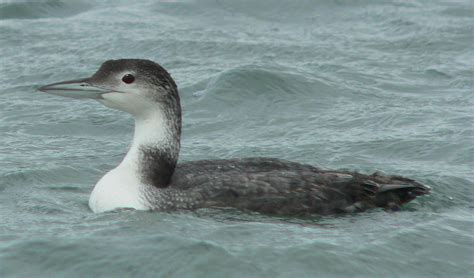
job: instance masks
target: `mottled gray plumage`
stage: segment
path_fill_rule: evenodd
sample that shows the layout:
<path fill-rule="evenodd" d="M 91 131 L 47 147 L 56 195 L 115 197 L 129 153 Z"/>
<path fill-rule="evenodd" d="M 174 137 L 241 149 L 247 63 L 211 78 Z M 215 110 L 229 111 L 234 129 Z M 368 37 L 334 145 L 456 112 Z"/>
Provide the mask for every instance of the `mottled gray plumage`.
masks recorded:
<path fill-rule="evenodd" d="M 178 164 L 170 183 L 167 188 L 158 190 L 150 190 L 151 194 L 147 194 L 147 198 L 156 205 L 155 209 L 163 210 L 186 209 L 193 209 L 211 207 L 231 207 L 246 211 L 255 211 L 263 213 L 282 215 L 330 214 L 363 211 L 370 208 L 379 207 L 395 210 L 403 204 L 412 200 L 417 196 L 428 193 L 428 188 L 410 179 L 394 176 L 386 176 L 376 173 L 370 176 L 352 172 L 342 171 L 323 170 L 310 165 L 303 164 L 272 158 L 259 158 L 252 158 L 221 160 L 208 160 L 196 161 Z"/>

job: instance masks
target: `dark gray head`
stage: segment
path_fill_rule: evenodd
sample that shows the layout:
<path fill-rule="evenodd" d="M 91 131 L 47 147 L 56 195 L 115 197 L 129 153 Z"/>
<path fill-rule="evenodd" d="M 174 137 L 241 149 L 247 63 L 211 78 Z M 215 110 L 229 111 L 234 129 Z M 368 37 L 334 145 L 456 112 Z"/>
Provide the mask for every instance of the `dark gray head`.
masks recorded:
<path fill-rule="evenodd" d="M 167 186 L 173 173 L 179 155 L 181 127 L 181 112 L 180 101 L 176 85 L 168 72 L 159 65 L 149 60 L 131 59 L 107 60 L 95 74 L 88 78 L 61 82 L 41 87 L 40 91 L 57 95 L 76 98 L 88 98 L 95 99 L 109 107 L 127 112 L 133 115 L 136 121 L 134 138 L 131 148 L 124 161 L 130 156 L 134 166 L 138 165 L 144 183 L 160 187 Z"/>
<path fill-rule="evenodd" d="M 103 63 L 97 72 L 89 78 L 60 82 L 41 87 L 39 90 L 44 92 L 67 97 L 78 98 L 88 98 L 97 99 L 105 105 L 109 107 L 131 113 L 135 117 L 145 116 L 149 113 L 152 113 L 158 109 L 166 110 L 166 113 L 174 113 L 180 118 L 180 110 L 179 97 L 176 84 L 172 78 L 166 70 L 156 63 L 149 60 L 137 59 L 120 59 L 118 60 L 109 60 Z"/>

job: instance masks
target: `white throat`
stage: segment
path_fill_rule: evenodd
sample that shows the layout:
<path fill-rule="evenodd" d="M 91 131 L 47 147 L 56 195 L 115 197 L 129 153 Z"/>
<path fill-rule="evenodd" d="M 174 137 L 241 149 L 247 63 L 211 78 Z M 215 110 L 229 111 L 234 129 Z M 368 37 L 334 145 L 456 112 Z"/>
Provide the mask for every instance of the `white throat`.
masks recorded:
<path fill-rule="evenodd" d="M 130 149 L 120 164 L 117 168 L 122 166 L 131 167 L 138 170 L 140 162 L 140 148 L 145 147 L 160 147 L 168 144 L 171 135 L 167 121 L 165 116 L 160 109 L 144 117 L 135 117 L 135 128 L 134 135 Z"/>
<path fill-rule="evenodd" d="M 143 184 L 140 174 L 141 153 L 140 149 L 144 147 L 159 147 L 169 143 L 171 134 L 166 117 L 160 109 L 157 109 L 149 113 L 143 113 L 146 115 L 135 116 L 135 128 L 133 140 L 129 150 L 122 162 L 116 167 L 103 176 L 95 186 L 91 194 L 89 201 L 89 206 L 93 212 L 101 212 L 113 210 L 119 208 L 131 208 L 139 210 L 149 210 L 151 206 L 144 197 L 144 191 L 146 187 L 151 185 Z"/>

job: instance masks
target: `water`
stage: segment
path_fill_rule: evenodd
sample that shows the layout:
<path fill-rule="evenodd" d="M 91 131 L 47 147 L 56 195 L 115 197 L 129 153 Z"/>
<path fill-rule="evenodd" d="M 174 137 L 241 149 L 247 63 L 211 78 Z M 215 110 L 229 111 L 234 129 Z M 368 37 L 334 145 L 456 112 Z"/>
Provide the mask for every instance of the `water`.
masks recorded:
<path fill-rule="evenodd" d="M 266 1 L 151 1 L 2 1 L 0 5 L 1 82 L 0 89 L 0 277 L 89 277 L 97 276 L 130 277 L 335 277 L 341 276 L 378 277 L 467 277 L 474 272 L 473 199 L 474 174 L 473 21 L 474 10 L 472 1 Z M 39 85 L 91 75 L 105 59 L 126 57 L 146 58 L 157 61 L 169 70 L 179 85 L 184 109 L 182 161 L 189 160 L 254 156 L 272 156 L 339 169 L 344 168 L 369 173 L 375 170 L 412 177 L 433 187 L 433 193 L 411 203 L 395 214 L 377 210 L 355 215 L 304 219 L 278 218 L 227 211 L 203 211 L 196 213 L 156 213 L 131 211 L 93 214 L 86 205 L 94 183 L 121 160 L 131 138 L 133 123 L 128 115 L 107 109 L 92 101 L 80 101 L 47 95 L 34 91 Z"/>

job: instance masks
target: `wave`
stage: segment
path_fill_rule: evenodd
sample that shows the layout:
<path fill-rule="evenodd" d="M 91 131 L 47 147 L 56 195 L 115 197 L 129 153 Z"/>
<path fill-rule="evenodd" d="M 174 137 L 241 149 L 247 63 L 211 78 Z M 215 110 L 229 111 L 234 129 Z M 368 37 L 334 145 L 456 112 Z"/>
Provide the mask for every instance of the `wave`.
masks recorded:
<path fill-rule="evenodd" d="M 6 3 L 0 4 L 0 19 L 34 19 L 38 18 L 61 17 L 69 17 L 83 12 L 88 10 L 93 6 L 85 2 L 75 1 L 44 1 L 40 2 L 32 1 L 27 2 L 11 3 Z"/>
<path fill-rule="evenodd" d="M 331 83 L 321 78 L 304 74 L 298 74 L 280 69 L 249 65 L 235 68 L 225 71 L 205 82 L 201 82 L 195 86 L 183 89 L 184 93 L 188 94 L 192 89 L 197 90 L 194 93 L 200 103 L 217 104 L 228 107 L 237 105 L 268 104 L 280 105 L 284 102 L 294 102 L 295 100 L 310 99 L 328 100 L 334 95 L 342 92 Z"/>

